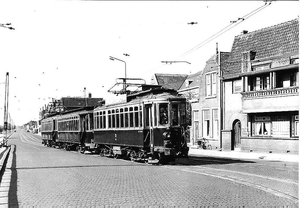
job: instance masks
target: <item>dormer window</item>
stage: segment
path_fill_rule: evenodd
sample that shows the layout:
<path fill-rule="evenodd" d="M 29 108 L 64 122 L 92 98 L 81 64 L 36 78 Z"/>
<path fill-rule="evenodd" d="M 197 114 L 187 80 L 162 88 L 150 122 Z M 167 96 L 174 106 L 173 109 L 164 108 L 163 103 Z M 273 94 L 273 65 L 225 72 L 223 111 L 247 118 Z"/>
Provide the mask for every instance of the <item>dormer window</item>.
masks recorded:
<path fill-rule="evenodd" d="M 252 66 L 252 71 L 259 71 L 267 69 L 268 69 L 272 68 L 270 66 L 270 64 L 261 64 L 263 65 Z"/>
<path fill-rule="evenodd" d="M 251 65 L 250 61 L 254 60 L 255 58 L 256 52 L 252 51 L 245 51 L 247 52 L 243 52 L 242 55 L 242 60 L 241 64 L 242 72 L 246 72 L 251 71 Z"/>

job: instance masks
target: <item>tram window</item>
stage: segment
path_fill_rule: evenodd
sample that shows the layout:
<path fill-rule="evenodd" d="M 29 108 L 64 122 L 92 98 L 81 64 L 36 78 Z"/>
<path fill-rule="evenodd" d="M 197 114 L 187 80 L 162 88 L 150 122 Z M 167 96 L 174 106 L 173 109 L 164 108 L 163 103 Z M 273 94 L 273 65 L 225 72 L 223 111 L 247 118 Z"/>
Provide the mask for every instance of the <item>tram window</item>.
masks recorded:
<path fill-rule="evenodd" d="M 159 123 L 160 125 L 164 125 L 168 124 L 168 104 L 164 103 L 163 104 L 159 104 Z"/>
<path fill-rule="evenodd" d="M 139 120 L 138 115 L 138 111 L 135 111 L 134 114 L 135 127 L 139 127 Z"/>
<path fill-rule="evenodd" d="M 103 112 L 100 112 L 98 118 L 98 128 L 103 128 Z"/>
<path fill-rule="evenodd" d="M 172 126 L 173 125 L 178 125 L 178 118 L 179 110 L 178 106 L 179 108 L 178 104 L 172 104 L 171 115 Z"/>
<path fill-rule="evenodd" d="M 129 127 L 129 122 L 128 119 L 129 121 L 128 113 L 125 113 L 125 127 Z"/>
<path fill-rule="evenodd" d="M 123 128 L 124 126 L 124 116 L 123 109 L 120 109 L 120 127 Z"/>
<path fill-rule="evenodd" d="M 124 126 L 125 128 L 129 126 L 129 122 L 128 119 L 129 121 L 128 114 L 128 108 L 125 108 L 124 111 L 125 111 L 124 116 Z"/>
<path fill-rule="evenodd" d="M 157 105 L 154 105 L 154 124 L 152 125 L 157 126 L 158 125 L 158 121 L 157 110 Z"/>
<path fill-rule="evenodd" d="M 149 127 L 149 109 L 150 107 L 149 106 L 145 106 L 145 126 L 148 127 Z"/>
<path fill-rule="evenodd" d="M 186 122 L 186 107 L 185 103 L 181 103 L 180 108 L 180 122 L 181 124 L 185 124 Z"/>
<path fill-rule="evenodd" d="M 86 122 L 87 120 L 86 125 L 86 130 L 90 130 L 90 122 L 89 115 L 86 116 Z"/>
<path fill-rule="evenodd" d="M 115 110 L 112 110 L 112 128 L 115 128 Z"/>
<path fill-rule="evenodd" d="M 120 122 L 119 115 L 120 117 L 119 110 L 120 109 L 116 109 L 116 128 L 119 128 L 120 127 L 119 122 Z"/>
<path fill-rule="evenodd" d="M 94 121 L 95 129 L 97 129 L 101 126 L 100 125 L 99 119 L 100 121 L 99 116 L 99 112 L 97 112 L 95 118 L 94 116 Z"/>
<path fill-rule="evenodd" d="M 103 128 L 106 128 L 106 112 L 104 110 L 103 115 Z"/>
<path fill-rule="evenodd" d="M 140 127 L 142 127 L 143 119 L 142 114 L 142 110 L 139 111 L 140 116 L 139 117 L 139 121 Z"/>
<path fill-rule="evenodd" d="M 111 111 L 109 109 L 108 114 L 108 128 L 111 128 L 111 119 L 112 121 L 111 116 Z"/>
<path fill-rule="evenodd" d="M 130 127 L 134 127 L 133 113 L 133 107 L 131 107 L 129 108 L 130 114 L 129 112 L 130 117 L 129 121 L 130 125 Z"/>

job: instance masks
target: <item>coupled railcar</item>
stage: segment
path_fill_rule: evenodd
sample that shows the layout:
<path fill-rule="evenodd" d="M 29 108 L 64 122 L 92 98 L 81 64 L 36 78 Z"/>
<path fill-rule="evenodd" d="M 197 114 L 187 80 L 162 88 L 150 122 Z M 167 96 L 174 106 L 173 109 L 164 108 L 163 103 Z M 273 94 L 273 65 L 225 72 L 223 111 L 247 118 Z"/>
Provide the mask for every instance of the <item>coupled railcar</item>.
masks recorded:
<path fill-rule="evenodd" d="M 42 138 L 48 139 L 52 134 L 52 141 L 48 140 L 45 142 L 43 141 L 44 144 L 52 144 L 50 146 L 56 146 L 60 148 L 63 148 L 67 150 L 78 150 L 84 152 L 85 150 L 89 150 L 94 151 L 93 134 L 93 118 L 92 120 L 93 112 L 93 107 L 85 107 L 78 109 L 64 112 L 45 119 L 41 121 L 42 127 Z"/>
<path fill-rule="evenodd" d="M 41 126 L 42 144 L 52 147 L 51 146 L 55 145 L 56 140 L 57 136 L 57 120 L 55 116 L 41 120 Z"/>
<path fill-rule="evenodd" d="M 101 155 L 120 157 L 118 156 L 128 157 L 132 160 L 137 160 L 154 161 L 159 162 L 173 160 L 179 156 L 188 156 L 188 149 L 184 136 L 184 132 L 186 127 L 186 99 L 178 96 L 173 93 L 167 92 L 155 94 L 148 92 L 140 95 L 125 103 L 99 107 L 94 110 L 94 142 Z"/>

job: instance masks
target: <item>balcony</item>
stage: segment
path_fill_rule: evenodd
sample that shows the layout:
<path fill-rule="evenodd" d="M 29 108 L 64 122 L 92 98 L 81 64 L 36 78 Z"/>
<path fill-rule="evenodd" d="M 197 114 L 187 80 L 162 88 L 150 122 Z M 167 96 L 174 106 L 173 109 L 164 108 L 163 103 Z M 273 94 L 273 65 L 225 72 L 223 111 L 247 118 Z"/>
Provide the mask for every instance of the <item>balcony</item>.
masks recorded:
<path fill-rule="evenodd" d="M 274 97 L 293 96 L 298 96 L 299 94 L 299 87 L 297 86 L 294 87 L 284 88 L 271 89 L 267 90 L 255 91 L 247 92 L 243 92 L 241 93 L 243 98 L 243 100 L 256 99 L 260 99 Z"/>
<path fill-rule="evenodd" d="M 289 111 L 298 111 L 299 107 L 298 105 L 299 101 L 298 93 L 299 87 L 297 86 L 294 87 L 282 88 L 258 91 L 246 92 L 241 93 L 242 95 L 242 104 L 243 112 L 246 113 L 270 112 Z"/>

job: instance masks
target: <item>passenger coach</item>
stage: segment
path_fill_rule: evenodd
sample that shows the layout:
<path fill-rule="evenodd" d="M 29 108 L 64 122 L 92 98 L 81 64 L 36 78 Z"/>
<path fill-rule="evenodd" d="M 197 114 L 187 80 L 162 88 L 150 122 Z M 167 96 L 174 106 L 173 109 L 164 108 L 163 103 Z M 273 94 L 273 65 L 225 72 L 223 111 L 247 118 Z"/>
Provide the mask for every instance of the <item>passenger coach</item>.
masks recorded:
<path fill-rule="evenodd" d="M 128 102 L 107 106 L 99 107 L 94 110 L 94 142 L 101 155 L 112 156 L 117 157 L 122 156 L 126 156 L 133 160 L 159 161 L 172 160 L 177 156 L 187 156 L 188 152 L 188 148 L 184 137 L 184 133 L 186 125 L 186 99 L 182 97 L 177 96 L 176 92 L 172 90 L 162 93 L 160 89 L 155 90 L 151 89 L 137 94 L 128 96 Z"/>

